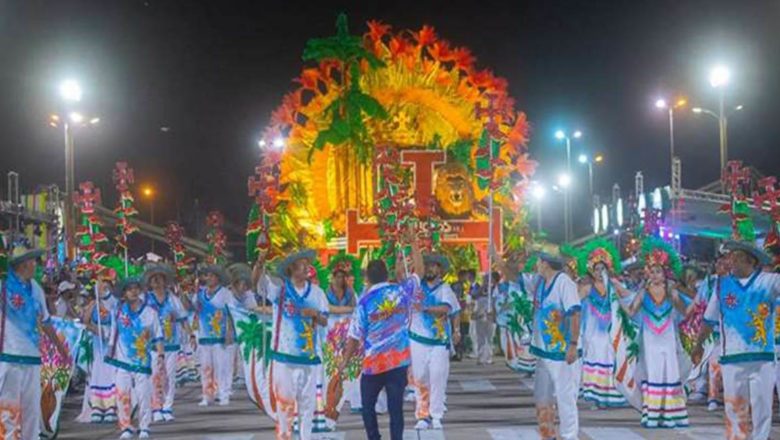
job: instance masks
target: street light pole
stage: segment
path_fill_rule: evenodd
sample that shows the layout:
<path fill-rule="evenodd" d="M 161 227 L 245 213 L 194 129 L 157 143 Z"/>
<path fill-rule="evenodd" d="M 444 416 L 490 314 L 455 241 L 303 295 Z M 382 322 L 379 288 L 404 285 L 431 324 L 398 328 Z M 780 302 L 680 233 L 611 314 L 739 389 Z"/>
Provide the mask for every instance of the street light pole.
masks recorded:
<path fill-rule="evenodd" d="M 64 226 L 66 254 L 69 260 L 73 260 L 75 256 L 74 234 L 75 230 L 75 217 L 73 198 L 75 193 L 74 184 L 75 176 L 74 153 L 74 144 L 71 126 L 66 117 L 63 119 L 65 150 L 65 185 L 64 222 Z"/>
<path fill-rule="evenodd" d="M 725 169 L 728 161 L 727 116 L 725 112 L 725 88 L 720 86 L 719 95 L 719 119 L 720 153 L 720 162 L 721 170 Z"/>
<path fill-rule="evenodd" d="M 565 242 L 569 242 L 571 239 L 571 221 L 569 189 L 570 188 L 563 188 L 564 194 L 564 204 Z M 570 163 L 571 147 L 571 141 L 568 135 L 565 139 L 566 143 L 566 163 L 567 174 L 571 177 L 571 167 Z"/>

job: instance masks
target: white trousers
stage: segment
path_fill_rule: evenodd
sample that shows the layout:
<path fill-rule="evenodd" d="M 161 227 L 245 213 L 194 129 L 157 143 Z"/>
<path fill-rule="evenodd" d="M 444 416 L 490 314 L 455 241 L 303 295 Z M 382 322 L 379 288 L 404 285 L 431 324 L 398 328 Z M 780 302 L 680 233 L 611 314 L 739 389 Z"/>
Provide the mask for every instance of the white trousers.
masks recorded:
<path fill-rule="evenodd" d="M 316 373 L 317 365 L 302 365 L 273 361 L 272 368 L 272 385 L 277 407 L 276 418 L 276 435 L 278 440 L 285 440 L 292 439 L 293 426 L 297 412 L 299 419 L 299 440 L 307 440 L 311 439 L 312 421 L 316 405 L 316 397 L 315 390 L 317 378 Z"/>
<path fill-rule="evenodd" d="M 418 420 L 430 418 L 439 419 L 443 418 L 445 409 L 446 390 L 450 365 L 448 347 L 426 345 L 413 340 L 410 342 L 411 348 L 411 361 L 412 379 L 416 393 L 416 408 L 415 415 Z"/>
<path fill-rule="evenodd" d="M 760 361 L 731 364 L 725 364 L 721 365 L 724 384 L 724 396 L 726 431 L 727 440 L 768 440 L 771 430 L 771 420 L 773 391 L 775 379 L 775 362 Z M 752 433 L 750 428 L 752 424 Z"/>
<path fill-rule="evenodd" d="M 472 314 L 472 318 L 469 322 L 469 337 L 472 342 L 472 349 L 471 356 L 475 358 L 479 357 L 478 347 L 477 338 L 478 340 L 477 333 L 477 328 L 476 321 Z"/>
<path fill-rule="evenodd" d="M 0 422 L 4 435 L 1 440 L 30 439 L 38 439 L 41 425 L 41 399 L 40 366 L 0 362 Z"/>
<path fill-rule="evenodd" d="M 198 348 L 199 355 L 202 390 L 203 399 L 211 403 L 216 397 L 222 402 L 228 402 L 229 400 L 232 381 L 232 365 L 233 359 L 228 348 L 221 344 L 213 345 L 200 345 Z"/>
<path fill-rule="evenodd" d="M 152 403 L 153 413 L 165 413 L 172 414 L 172 408 L 174 401 L 176 382 L 178 352 L 165 352 L 164 357 L 164 370 L 157 367 L 154 368 L 153 376 L 152 380 L 154 389 Z"/>
<path fill-rule="evenodd" d="M 563 361 L 555 361 L 547 359 L 539 358 L 536 367 L 534 393 L 540 434 L 543 439 L 556 438 L 555 427 L 556 405 L 558 418 L 560 422 L 559 433 L 562 440 L 577 440 L 579 427 L 578 421 L 577 398 L 581 374 L 580 359 L 570 365 Z"/>
<path fill-rule="evenodd" d="M 138 411 L 137 415 L 139 422 L 139 430 L 148 432 L 152 414 L 151 413 L 152 384 L 150 375 L 146 374 L 130 372 L 123 369 L 118 368 L 116 374 L 117 402 L 118 423 L 121 432 L 133 432 L 132 418 L 133 405 L 134 401 L 138 406 Z"/>

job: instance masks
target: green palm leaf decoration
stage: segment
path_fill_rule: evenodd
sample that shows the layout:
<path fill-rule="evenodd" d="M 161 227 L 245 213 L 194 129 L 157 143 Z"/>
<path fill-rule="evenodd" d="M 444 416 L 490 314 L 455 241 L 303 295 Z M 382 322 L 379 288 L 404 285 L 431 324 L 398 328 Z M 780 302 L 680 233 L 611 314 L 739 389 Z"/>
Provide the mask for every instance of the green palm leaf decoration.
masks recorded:
<path fill-rule="evenodd" d="M 328 144 L 337 146 L 349 143 L 355 151 L 358 161 L 364 164 L 368 162 L 373 146 L 369 141 L 369 136 L 365 121 L 369 118 L 385 119 L 389 115 L 378 101 L 360 89 L 360 65 L 364 60 L 370 69 L 383 67 L 384 63 L 364 47 L 362 38 L 349 34 L 346 14 L 338 15 L 336 26 L 336 35 L 331 37 L 312 39 L 308 41 L 303 53 L 303 60 L 321 62 L 328 60 L 338 61 L 341 67 L 341 77 L 342 93 L 324 111 L 331 121 L 327 128 L 319 132 L 309 152 L 309 161 L 315 150 L 321 150 Z"/>

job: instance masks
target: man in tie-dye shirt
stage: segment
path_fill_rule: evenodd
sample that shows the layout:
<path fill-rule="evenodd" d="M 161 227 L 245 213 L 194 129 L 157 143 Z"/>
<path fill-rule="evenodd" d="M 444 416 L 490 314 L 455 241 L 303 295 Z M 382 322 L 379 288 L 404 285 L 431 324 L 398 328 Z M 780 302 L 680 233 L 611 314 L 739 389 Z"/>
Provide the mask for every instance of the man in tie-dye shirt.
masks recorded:
<path fill-rule="evenodd" d="M 384 388 L 387 394 L 391 440 L 402 440 L 404 426 L 403 413 L 403 399 L 407 381 L 407 371 L 411 361 L 410 338 L 409 334 L 410 316 L 415 294 L 419 288 L 419 279 L 416 274 L 407 276 L 400 270 L 405 266 L 401 261 L 396 264 L 397 271 L 396 278 L 405 280 L 397 284 L 387 283 L 388 273 L 384 261 L 374 260 L 368 264 L 366 274 L 370 286 L 360 298 L 353 314 L 348 335 L 349 339 L 340 371 L 344 369 L 352 355 L 362 348 L 364 352 L 362 375 L 360 383 L 364 426 L 369 440 L 380 439 L 375 407 L 379 393 Z M 414 266 L 417 271 L 422 270 L 422 259 L 415 245 L 413 249 Z"/>

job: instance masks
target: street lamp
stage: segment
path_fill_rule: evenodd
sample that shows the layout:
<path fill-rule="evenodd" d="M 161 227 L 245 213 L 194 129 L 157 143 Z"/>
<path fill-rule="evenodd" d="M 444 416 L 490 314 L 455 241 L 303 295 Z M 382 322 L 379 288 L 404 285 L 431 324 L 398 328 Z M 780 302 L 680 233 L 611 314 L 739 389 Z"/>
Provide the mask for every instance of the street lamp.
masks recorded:
<path fill-rule="evenodd" d="M 56 128 L 61 125 L 64 131 L 65 153 L 65 176 L 64 229 L 65 235 L 64 239 L 68 258 L 72 260 L 75 255 L 74 239 L 75 235 L 75 221 L 76 215 L 73 200 L 75 192 L 75 170 L 73 128 L 97 124 L 101 119 L 94 117 L 87 119 L 82 113 L 75 111 L 72 107 L 82 99 L 83 91 L 79 83 L 71 78 L 60 83 L 59 88 L 59 95 L 63 102 L 62 115 L 54 114 L 50 117 L 49 125 Z"/>
<path fill-rule="evenodd" d="M 153 187 L 149 185 L 147 185 L 142 188 L 142 193 L 144 197 L 148 200 L 150 204 L 150 223 L 153 227 L 155 222 L 154 219 L 154 201 L 155 191 Z M 155 251 L 155 240 L 151 238 L 151 252 L 154 253 Z"/>
<path fill-rule="evenodd" d="M 557 130 L 555 133 L 555 138 L 559 140 L 564 140 L 566 145 L 566 171 L 567 175 L 571 175 L 571 138 L 578 139 L 582 138 L 582 132 L 579 130 L 574 131 L 571 137 L 565 132 L 562 130 Z M 572 227 L 569 190 L 564 191 L 564 205 L 565 241 L 567 242 L 571 240 L 572 232 Z M 561 187 L 565 188 L 569 185 L 560 185 Z"/>
<path fill-rule="evenodd" d="M 687 99 L 682 97 L 676 99 L 673 103 L 669 103 L 666 99 L 660 98 L 656 100 L 655 107 L 660 110 L 667 110 L 669 119 L 670 153 L 670 182 L 673 171 L 673 165 L 675 156 L 674 141 L 674 110 L 677 108 L 684 108 L 687 104 Z"/>
<path fill-rule="evenodd" d="M 727 122 L 725 111 L 725 90 L 730 80 L 731 74 L 729 69 L 721 64 L 713 68 L 710 73 L 709 78 L 710 85 L 714 88 L 718 89 L 719 95 L 719 110 L 718 114 L 720 146 L 720 166 L 721 170 L 725 169 L 728 158 Z"/>
<path fill-rule="evenodd" d="M 594 201 L 594 182 L 593 163 L 601 163 L 603 160 L 603 155 L 598 154 L 591 159 L 588 155 L 584 154 L 580 154 L 578 158 L 578 163 L 588 166 L 589 186 L 589 192 L 592 205 L 595 206 Z"/>

